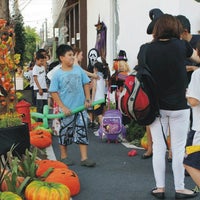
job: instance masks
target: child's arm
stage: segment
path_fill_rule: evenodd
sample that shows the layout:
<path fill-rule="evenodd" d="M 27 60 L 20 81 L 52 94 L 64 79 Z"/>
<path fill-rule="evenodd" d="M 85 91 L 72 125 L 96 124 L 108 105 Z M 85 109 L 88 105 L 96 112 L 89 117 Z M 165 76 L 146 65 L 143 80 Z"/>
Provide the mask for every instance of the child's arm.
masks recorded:
<path fill-rule="evenodd" d="M 196 106 L 200 104 L 200 101 L 197 99 L 192 97 L 188 97 L 187 99 L 189 104 L 190 104 L 191 108 L 192 107 Z"/>
<path fill-rule="evenodd" d="M 43 95 L 43 91 L 38 81 L 37 75 L 34 75 L 33 77 L 34 81 L 36 84 L 38 88 L 40 96 L 41 95 Z"/>
<path fill-rule="evenodd" d="M 62 102 L 57 92 L 52 92 L 51 95 L 53 99 L 58 105 L 66 115 L 70 115 L 71 113 L 70 109 L 65 106 Z"/>
<path fill-rule="evenodd" d="M 84 85 L 85 100 L 85 107 L 87 108 L 91 106 L 90 93 L 90 87 L 89 83 L 88 83 Z"/>
<path fill-rule="evenodd" d="M 92 103 L 94 101 L 96 92 L 97 80 L 95 78 L 93 81 L 92 94 Z"/>
<path fill-rule="evenodd" d="M 97 79 L 99 78 L 97 74 L 95 73 L 91 73 L 86 70 L 83 70 L 86 72 L 87 76 L 92 78 Z"/>

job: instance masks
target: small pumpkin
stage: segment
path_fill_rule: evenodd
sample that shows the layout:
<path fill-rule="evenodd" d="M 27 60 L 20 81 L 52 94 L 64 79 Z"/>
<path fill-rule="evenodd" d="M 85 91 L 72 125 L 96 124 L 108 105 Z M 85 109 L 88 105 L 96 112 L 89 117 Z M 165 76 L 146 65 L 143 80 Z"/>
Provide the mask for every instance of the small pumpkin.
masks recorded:
<path fill-rule="evenodd" d="M 40 135 L 44 135 L 50 138 L 52 138 L 52 136 L 50 132 L 46 130 L 40 129 L 36 129 L 34 130 L 33 130 L 29 132 L 30 136 L 31 137 L 37 135 L 42 136 Z"/>
<path fill-rule="evenodd" d="M 0 186 L 1 190 L 2 191 L 8 191 L 8 187 L 6 182 L 5 179 L 4 179 L 1 184 L 1 188 Z M 22 177 L 18 176 L 16 180 L 16 188 L 18 188 L 24 180 L 24 177 Z M 8 175 L 11 180 L 11 175 L 10 177 L 11 174 Z"/>
<path fill-rule="evenodd" d="M 6 191 L 4 192 L 0 192 L 0 200 L 22 200 L 22 198 L 16 194 L 12 192 Z"/>
<path fill-rule="evenodd" d="M 146 131 L 143 137 L 142 136 L 140 143 L 141 141 L 141 147 L 143 147 L 146 151 L 148 148 L 148 143 L 147 139 L 147 135 Z"/>
<path fill-rule="evenodd" d="M 44 181 L 33 181 L 26 187 L 25 192 L 25 196 L 26 200 L 70 200 L 70 191 L 68 187 L 63 184 L 57 183 L 48 183 Z"/>
<path fill-rule="evenodd" d="M 45 171 L 46 172 L 49 168 L 68 168 L 68 166 L 62 162 L 54 160 L 37 160 L 36 163 L 38 166 L 36 173 L 36 176 L 39 177 L 43 175 Z"/>
<path fill-rule="evenodd" d="M 61 183 L 65 185 L 70 189 L 71 195 L 72 196 L 77 195 L 80 191 L 80 182 L 78 176 L 74 171 L 67 168 L 55 168 L 47 177 L 45 180 L 47 182 L 52 182 Z"/>
<path fill-rule="evenodd" d="M 47 136 L 43 134 L 41 135 L 34 135 L 30 137 L 30 144 L 38 148 L 42 149 L 47 147 L 51 145 L 52 144 L 52 140 L 51 137 Z"/>

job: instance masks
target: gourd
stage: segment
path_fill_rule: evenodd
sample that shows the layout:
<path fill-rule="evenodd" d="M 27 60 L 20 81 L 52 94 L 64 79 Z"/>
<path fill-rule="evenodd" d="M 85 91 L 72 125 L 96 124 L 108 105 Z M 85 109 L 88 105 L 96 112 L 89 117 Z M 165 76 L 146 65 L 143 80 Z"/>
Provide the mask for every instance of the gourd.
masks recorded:
<path fill-rule="evenodd" d="M 70 200 L 70 191 L 68 187 L 63 184 L 57 183 L 48 183 L 44 181 L 33 181 L 26 187 L 25 192 L 25 199 L 28 200 Z"/>
<path fill-rule="evenodd" d="M 70 189 L 71 195 L 72 196 L 77 195 L 80 191 L 80 182 L 78 176 L 74 171 L 67 168 L 55 168 L 47 177 L 45 180 L 47 182 L 54 182 L 61 183 L 65 185 Z"/>
<path fill-rule="evenodd" d="M 148 147 L 147 137 L 147 135 L 146 131 L 143 137 L 142 136 L 140 143 L 141 141 L 141 147 L 143 147 L 146 151 Z"/>
<path fill-rule="evenodd" d="M 12 192 L 6 191 L 4 192 L 0 192 L 0 200 L 22 200 L 22 198 L 16 194 Z"/>

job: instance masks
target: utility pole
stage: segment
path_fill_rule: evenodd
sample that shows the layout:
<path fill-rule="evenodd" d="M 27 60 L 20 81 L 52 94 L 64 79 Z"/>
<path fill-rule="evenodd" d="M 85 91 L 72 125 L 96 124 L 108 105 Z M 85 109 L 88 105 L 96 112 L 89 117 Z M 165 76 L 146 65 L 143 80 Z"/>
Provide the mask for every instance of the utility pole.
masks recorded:
<path fill-rule="evenodd" d="M 4 19 L 8 21 L 9 21 L 10 18 L 9 13 L 10 13 L 9 10 L 9 0 L 0 0 L 0 18 Z"/>

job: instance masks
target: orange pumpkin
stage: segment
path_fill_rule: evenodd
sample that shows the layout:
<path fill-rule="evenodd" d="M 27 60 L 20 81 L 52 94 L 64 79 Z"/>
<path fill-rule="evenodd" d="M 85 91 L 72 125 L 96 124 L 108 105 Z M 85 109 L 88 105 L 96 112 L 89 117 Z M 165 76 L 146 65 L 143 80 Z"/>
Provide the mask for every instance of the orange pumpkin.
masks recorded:
<path fill-rule="evenodd" d="M 52 137 L 51 133 L 45 130 L 41 129 L 36 129 L 38 130 L 33 130 L 29 132 L 30 136 L 31 137 L 36 135 L 41 136 L 41 135 L 46 136 L 50 138 Z"/>
<path fill-rule="evenodd" d="M 34 180 L 36 181 L 33 181 L 26 187 L 25 192 L 25 199 L 28 200 L 44 200 L 42 199 L 49 200 L 70 200 L 70 190 L 65 185 L 57 183 L 48 183 L 44 181 L 40 181 Z"/>
<path fill-rule="evenodd" d="M 36 173 L 36 176 L 39 177 L 43 175 L 45 171 L 46 172 L 49 168 L 68 168 L 68 166 L 62 162 L 53 160 L 37 160 L 36 163 L 38 166 Z"/>
<path fill-rule="evenodd" d="M 51 145 L 52 144 L 52 140 L 51 137 L 47 136 L 43 134 L 41 135 L 34 135 L 30 137 L 30 144 L 34 146 L 42 149 L 47 147 Z"/>
<path fill-rule="evenodd" d="M 61 183 L 65 185 L 69 188 L 71 195 L 72 196 L 77 195 L 80 191 L 80 183 L 79 179 L 77 175 L 74 171 L 67 168 L 55 168 L 49 175 L 45 180 L 46 182 L 50 182 Z"/>
<path fill-rule="evenodd" d="M 141 141 L 141 147 L 143 147 L 146 151 L 148 148 L 148 143 L 147 139 L 147 135 L 146 131 L 143 137 L 142 136 L 140 143 Z"/>
<path fill-rule="evenodd" d="M 2 191 L 8 191 L 8 187 L 6 182 L 5 179 L 4 179 L 1 184 L 1 188 L 0 186 L 1 190 Z M 24 177 L 17 177 L 16 183 L 16 187 L 18 188 L 24 180 Z M 8 175 L 8 176 L 10 179 L 11 181 L 11 174 Z"/>

